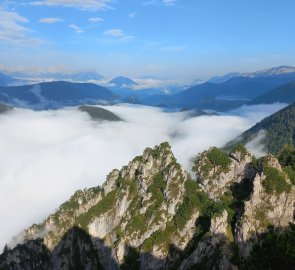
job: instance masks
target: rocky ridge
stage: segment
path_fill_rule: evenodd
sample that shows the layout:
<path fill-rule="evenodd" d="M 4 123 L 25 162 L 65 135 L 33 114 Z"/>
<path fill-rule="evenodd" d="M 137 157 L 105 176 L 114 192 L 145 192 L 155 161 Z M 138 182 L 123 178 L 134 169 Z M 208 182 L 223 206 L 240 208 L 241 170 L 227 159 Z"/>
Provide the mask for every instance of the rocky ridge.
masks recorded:
<path fill-rule="evenodd" d="M 9 269 L 35 269 L 43 261 L 43 269 L 193 269 L 242 269 L 250 256 L 253 247 L 261 241 L 271 225 L 278 234 L 290 230 L 289 224 L 294 222 L 295 189 L 274 156 L 268 156 L 258 160 L 242 146 L 237 146 L 228 154 L 217 148 L 212 148 L 200 154 L 195 160 L 193 170 L 196 174 L 196 179 L 192 179 L 176 160 L 167 142 L 153 148 L 147 148 L 142 155 L 135 158 L 120 170 L 114 170 L 107 176 L 107 180 L 102 186 L 78 191 L 53 214 L 42 223 L 31 227 L 24 232 L 23 242 L 16 247 L 5 251 L 0 257 L 0 268 Z"/>

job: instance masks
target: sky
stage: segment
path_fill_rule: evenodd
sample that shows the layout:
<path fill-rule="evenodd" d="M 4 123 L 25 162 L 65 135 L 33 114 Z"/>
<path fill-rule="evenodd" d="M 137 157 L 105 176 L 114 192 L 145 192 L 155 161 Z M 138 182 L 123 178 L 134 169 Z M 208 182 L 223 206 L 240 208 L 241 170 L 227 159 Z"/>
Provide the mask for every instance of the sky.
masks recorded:
<path fill-rule="evenodd" d="M 52 213 L 78 189 L 88 188 L 102 184 L 111 170 L 126 165 L 136 156 L 141 155 L 145 147 L 152 147 L 168 140 L 176 159 L 190 173 L 193 161 L 197 154 L 213 146 L 220 147 L 266 116 L 284 107 L 287 104 L 280 104 L 245 106 L 226 115 L 216 116 L 205 116 L 188 118 L 186 112 L 172 113 L 163 112 L 160 108 L 121 104 L 113 106 L 104 107 L 116 114 L 125 121 L 113 122 L 95 122 L 85 113 L 74 108 L 70 108 L 58 110 L 36 111 L 21 109 L 15 109 L 5 114 L 0 114 L 0 124 L 1 128 L 0 139 L 0 214 L 2 218 L 0 224 L 0 253 L 6 243 L 11 243 L 10 240 L 24 229 L 35 223 L 39 223 Z M 263 150 L 263 145 L 255 143 L 252 150 Z"/>
<path fill-rule="evenodd" d="M 30 68 L 59 70 L 74 69 L 95 69 L 104 76 L 111 77 L 122 75 L 137 78 L 144 76 L 152 76 L 185 79 L 206 79 L 214 75 L 221 75 L 232 71 L 248 72 L 280 65 L 295 65 L 295 57 L 294 53 L 295 39 L 294 33 L 295 23 L 294 16 L 295 4 L 294 0 L 222 0 L 65 0 L 1 0 L 0 5 L 0 66 L 12 69 Z"/>

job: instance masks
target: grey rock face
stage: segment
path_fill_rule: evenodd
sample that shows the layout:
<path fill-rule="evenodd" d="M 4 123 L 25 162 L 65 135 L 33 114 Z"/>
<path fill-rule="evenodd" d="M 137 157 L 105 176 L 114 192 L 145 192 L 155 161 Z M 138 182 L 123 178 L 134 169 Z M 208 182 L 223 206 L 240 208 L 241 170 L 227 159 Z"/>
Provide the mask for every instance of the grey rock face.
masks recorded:
<path fill-rule="evenodd" d="M 63 270 L 72 269 L 85 269 L 89 270 L 96 269 L 103 269 L 99 262 L 97 255 L 90 237 L 81 230 L 77 228 L 72 228 L 52 251 L 46 248 L 46 247 L 41 239 L 35 240 L 30 240 L 24 244 L 19 245 L 15 248 L 1 255 L 4 259 L 0 258 L 0 266 L 6 269 L 28 270 L 35 269 L 43 269 L 47 270 L 52 269 L 59 269 Z"/>
<path fill-rule="evenodd" d="M 191 269 L 199 265 L 200 268 L 201 264 L 207 266 L 205 267 L 211 268 L 211 264 L 215 264 L 215 266 L 219 269 L 225 270 L 230 269 L 236 269 L 232 264 L 231 266 L 230 260 L 231 252 L 229 247 L 229 243 L 227 239 L 227 231 L 228 221 L 227 223 L 228 214 L 225 209 L 220 216 L 216 216 L 211 219 L 210 236 L 202 241 L 200 241 L 196 248 L 193 252 L 187 259 L 183 261 L 179 268 L 181 270 Z M 215 262 L 213 263 L 212 257 L 215 257 Z M 216 254 L 220 254 L 217 257 Z"/>
<path fill-rule="evenodd" d="M 120 170 L 113 170 L 107 177 L 106 181 L 102 186 L 78 191 L 53 214 L 48 217 L 42 224 L 34 225 L 24 231 L 22 244 L 0 255 L 0 267 L 11 269 L 127 269 L 180 269 L 185 270 L 194 267 L 213 269 L 239 269 L 230 261 L 233 254 L 232 244 L 237 245 L 240 258 L 248 258 L 254 244 L 260 242 L 261 234 L 267 232 L 269 224 L 280 230 L 288 229 L 289 223 L 294 223 L 295 190 L 276 159 L 272 155 L 258 168 L 252 155 L 244 149 L 236 150 L 228 155 L 222 153 L 218 156 L 221 164 L 214 164 L 215 160 L 210 160 L 209 154 L 212 149 L 201 154 L 195 163 L 196 181 L 191 179 L 187 172 L 177 163 L 168 143 L 164 143 L 154 148 L 147 148 L 141 156 L 135 158 Z M 291 188 L 281 192 L 270 191 L 265 187 L 268 180 L 267 166 L 274 169 Z"/>
<path fill-rule="evenodd" d="M 288 227 L 290 223 L 294 223 L 294 213 L 295 191 L 294 186 L 292 187 L 290 192 L 282 192 L 280 195 L 275 192 L 270 194 L 266 192 L 263 183 L 266 179 L 266 176 L 262 171 L 261 175 L 257 174 L 253 182 L 253 190 L 250 199 L 244 203 L 244 213 L 240 218 L 235 231 L 236 242 L 239 243 L 240 256 L 245 257 L 249 256 L 252 249 L 253 244 L 255 244 L 259 238 L 259 235 L 267 231 L 267 227 L 271 225 L 282 230 Z M 278 171 L 282 173 L 282 169 L 277 160 L 272 156 L 269 157 L 267 165 L 278 170 Z M 286 181 L 289 182 L 289 180 L 286 176 Z"/>
<path fill-rule="evenodd" d="M 208 157 L 208 153 L 213 150 L 211 149 L 200 154 L 199 158 L 196 163 L 195 168 L 198 181 L 203 189 L 208 195 L 211 199 L 217 200 L 224 194 L 233 183 L 240 183 L 242 179 L 247 178 L 252 179 L 255 175 L 255 171 L 251 164 L 253 158 L 252 154 L 247 151 L 246 153 L 236 152 L 230 153 L 229 158 L 230 163 L 227 169 L 223 169 L 218 165 L 212 164 Z M 208 165 L 212 167 L 207 171 L 204 171 L 204 168 Z"/>

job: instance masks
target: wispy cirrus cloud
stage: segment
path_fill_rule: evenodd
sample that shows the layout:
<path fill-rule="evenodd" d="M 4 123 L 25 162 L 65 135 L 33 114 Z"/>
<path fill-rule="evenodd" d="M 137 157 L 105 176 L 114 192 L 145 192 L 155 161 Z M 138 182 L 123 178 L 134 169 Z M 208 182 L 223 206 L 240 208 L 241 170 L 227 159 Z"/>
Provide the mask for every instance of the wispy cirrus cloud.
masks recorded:
<path fill-rule="evenodd" d="M 70 24 L 69 27 L 70 28 L 74 30 L 77 34 L 83 33 L 85 31 L 78 26 L 74 24 Z"/>
<path fill-rule="evenodd" d="M 104 21 L 105 20 L 99 17 L 92 17 L 87 20 L 90 22 L 95 23 L 99 23 Z"/>
<path fill-rule="evenodd" d="M 165 0 L 161 1 L 164 2 L 162 3 L 168 6 L 170 5 L 170 6 L 175 4 L 177 0 Z"/>
<path fill-rule="evenodd" d="M 44 23 L 51 24 L 59 22 L 61 22 L 64 20 L 60 18 L 43 18 L 39 20 L 40 23 Z"/>
<path fill-rule="evenodd" d="M 83 10 L 101 10 L 109 8 L 109 4 L 112 0 L 45 0 L 41 1 L 34 1 L 30 3 L 31 5 L 38 6 L 57 6 L 75 8 Z"/>
<path fill-rule="evenodd" d="M 109 45 L 119 45 L 128 42 L 132 41 L 134 38 L 134 36 L 125 34 L 121 29 L 119 29 L 113 28 L 115 29 L 111 29 L 107 30 L 101 34 L 105 37 L 99 40 L 102 44 Z"/>
<path fill-rule="evenodd" d="M 133 13 L 129 13 L 128 16 L 130 18 L 134 18 L 136 16 L 136 12 L 131 12 Z"/>
<path fill-rule="evenodd" d="M 4 0 L 3 2 L 2 0 L 1 6 L 6 8 L 10 6 L 17 6 L 18 3 L 15 1 L 8 0 Z"/>
<path fill-rule="evenodd" d="M 105 36 L 106 36 L 119 39 L 124 40 L 130 40 L 134 38 L 134 36 L 125 34 L 121 29 L 110 29 L 106 31 L 102 34 Z"/>
<path fill-rule="evenodd" d="M 30 33 L 34 32 L 30 29 L 22 25 L 24 23 L 30 22 L 27 18 L 20 15 L 16 12 L 12 12 L 1 10 L 0 11 L 0 41 L 8 43 L 23 45 L 30 45 L 39 43 L 43 42 L 39 39 L 30 37 Z"/>
<path fill-rule="evenodd" d="M 111 37 L 122 37 L 126 36 L 122 30 L 120 29 L 112 29 L 105 31 L 103 34 L 103 35 Z"/>
<path fill-rule="evenodd" d="M 143 6 L 144 5 L 146 6 L 149 5 L 159 5 L 163 4 L 167 6 L 172 6 L 176 4 L 177 0 L 151 0 L 144 2 Z"/>

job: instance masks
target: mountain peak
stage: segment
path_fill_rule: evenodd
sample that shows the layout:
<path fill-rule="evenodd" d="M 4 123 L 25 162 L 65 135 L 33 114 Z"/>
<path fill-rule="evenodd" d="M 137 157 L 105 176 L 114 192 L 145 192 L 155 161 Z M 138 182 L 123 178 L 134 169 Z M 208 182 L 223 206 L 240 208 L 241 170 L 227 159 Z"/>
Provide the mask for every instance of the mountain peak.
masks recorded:
<path fill-rule="evenodd" d="M 104 77 L 98 73 L 95 69 L 83 70 L 67 70 L 69 69 L 61 70 L 49 69 L 47 70 L 29 69 L 25 69 L 23 70 L 7 71 L 7 75 L 24 80 L 28 80 L 29 82 L 33 79 L 38 81 L 50 81 L 54 80 L 56 81 L 65 80 L 74 82 L 78 82 L 97 81 L 104 79 Z"/>
<path fill-rule="evenodd" d="M 258 71 L 251 73 L 243 73 L 242 76 L 251 77 L 261 77 L 276 76 L 283 75 L 291 73 L 295 73 L 295 67 L 289 66 L 277 66 L 279 67 L 275 67 Z"/>
<path fill-rule="evenodd" d="M 222 76 L 215 76 L 209 79 L 208 82 L 215 83 L 222 83 L 227 81 L 231 79 L 232 78 L 237 77 L 241 75 L 241 73 L 237 72 L 232 72 L 227 74 L 226 74 Z"/>
<path fill-rule="evenodd" d="M 50 82 L 45 82 L 31 85 L 4 87 L 0 87 L 0 97 L 1 101 L 10 105 L 37 109 L 58 108 L 69 106 L 74 106 L 84 104 L 105 104 L 119 100 L 119 99 L 116 95 L 106 88 L 97 85 L 92 83 L 82 83 L 63 81 L 54 81 Z"/>
<path fill-rule="evenodd" d="M 0 86 L 7 86 L 18 82 L 18 80 L 17 79 L 13 77 L 8 75 L 8 74 L 1 72 L 0 73 Z"/>
<path fill-rule="evenodd" d="M 130 79 L 130 78 L 122 76 L 119 76 L 114 78 L 108 83 L 113 84 L 117 87 L 127 87 L 135 85 L 137 85 L 137 83 Z"/>
<path fill-rule="evenodd" d="M 240 77 L 253 78 L 262 77 L 277 76 L 284 75 L 292 73 L 295 73 L 295 67 L 283 65 L 282 66 L 274 67 L 254 72 L 248 72 L 244 73 L 234 72 L 229 73 L 222 76 L 215 76 L 209 79 L 208 82 L 217 83 L 222 83 L 227 81 L 233 78 Z"/>

